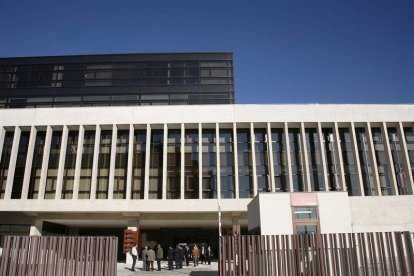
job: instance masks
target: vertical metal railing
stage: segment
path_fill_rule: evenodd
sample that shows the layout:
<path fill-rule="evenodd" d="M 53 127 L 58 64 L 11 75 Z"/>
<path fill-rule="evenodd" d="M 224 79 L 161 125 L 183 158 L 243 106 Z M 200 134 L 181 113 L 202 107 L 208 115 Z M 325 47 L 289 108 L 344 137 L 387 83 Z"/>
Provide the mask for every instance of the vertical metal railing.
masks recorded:
<path fill-rule="evenodd" d="M 4 240 L 4 245 L 2 255 L 0 259 L 0 275 L 5 276 L 49 276 L 62 275 L 85 276 L 101 275 L 104 276 L 116 276 L 117 254 L 117 249 L 118 243 L 116 237 L 78 237 L 56 236 L 6 236 Z"/>
<path fill-rule="evenodd" d="M 228 236 L 220 237 L 220 252 L 219 265 L 220 275 L 227 276 L 239 275 L 248 276 L 280 276 L 284 275 L 323 276 L 348 276 L 361 275 L 365 276 L 414 275 L 414 234 L 409 232 L 377 232 L 375 233 L 351 233 L 296 235 L 255 236 L 251 235 L 237 236 Z"/>

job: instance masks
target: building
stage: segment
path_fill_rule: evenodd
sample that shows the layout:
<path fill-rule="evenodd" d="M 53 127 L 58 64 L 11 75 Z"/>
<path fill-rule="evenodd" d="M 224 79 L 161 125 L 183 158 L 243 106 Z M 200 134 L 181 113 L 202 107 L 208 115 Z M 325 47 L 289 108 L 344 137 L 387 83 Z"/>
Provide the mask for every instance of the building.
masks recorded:
<path fill-rule="evenodd" d="M 414 166 L 414 105 L 255 105 L 217 104 L 212 105 L 124 106 L 109 106 L 45 108 L 5 108 L 0 111 L 0 234 L 26 234 L 115 235 L 122 238 L 124 228 L 139 229 L 142 244 L 153 244 L 160 241 L 163 246 L 181 242 L 209 242 L 217 250 L 218 238 L 218 214 L 220 205 L 223 234 L 230 234 L 234 231 L 268 233 L 264 226 L 248 220 L 248 205 L 272 196 L 278 197 L 266 203 L 271 212 L 269 219 L 283 223 L 285 231 L 273 228 L 268 231 L 281 231 L 287 234 L 304 232 L 289 219 L 297 207 L 309 208 L 315 205 L 291 205 L 287 199 L 301 195 L 318 198 L 317 210 L 323 220 L 343 214 L 352 225 L 339 228 L 348 231 L 367 231 L 414 230 L 413 170 Z M 340 213 L 329 205 L 318 204 L 326 198 L 340 198 L 332 203 L 344 202 Z M 324 222 L 316 221 L 316 228 L 303 231 L 327 231 Z"/>
<path fill-rule="evenodd" d="M 60 56 L 9 58 L 0 58 L 0 108 L 48 107 L 103 106 L 189 104 L 234 104 L 234 96 L 232 52 L 216 52 L 212 53 L 127 54 Z"/>

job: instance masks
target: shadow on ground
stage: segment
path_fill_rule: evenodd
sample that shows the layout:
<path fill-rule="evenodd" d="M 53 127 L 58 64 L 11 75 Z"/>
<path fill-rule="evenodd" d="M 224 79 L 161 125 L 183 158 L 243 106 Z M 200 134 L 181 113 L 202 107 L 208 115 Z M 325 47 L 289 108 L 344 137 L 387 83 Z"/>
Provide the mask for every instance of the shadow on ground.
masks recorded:
<path fill-rule="evenodd" d="M 218 272 L 216 271 L 193 271 L 188 275 L 193 276 L 217 276 L 218 274 Z"/>

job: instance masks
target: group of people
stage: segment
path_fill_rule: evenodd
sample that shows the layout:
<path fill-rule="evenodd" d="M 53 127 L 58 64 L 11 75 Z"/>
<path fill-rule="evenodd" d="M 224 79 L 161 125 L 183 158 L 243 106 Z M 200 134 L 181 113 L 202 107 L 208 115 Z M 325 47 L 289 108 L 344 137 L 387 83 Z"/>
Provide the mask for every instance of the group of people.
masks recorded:
<path fill-rule="evenodd" d="M 196 244 L 191 248 L 187 245 L 182 246 L 177 244 L 174 249 L 171 245 L 168 249 L 167 259 L 168 261 L 168 269 L 173 271 L 175 262 L 175 269 L 181 269 L 183 266 L 183 262 L 185 262 L 187 267 L 188 267 L 191 260 L 194 262 L 194 267 L 199 265 L 199 261 L 202 265 L 204 263 L 210 265 L 213 254 L 212 250 L 210 246 L 205 244 L 201 244 L 199 248 Z M 161 261 L 164 257 L 164 251 L 159 243 L 155 248 L 145 246 L 141 251 L 142 257 L 142 266 L 144 271 L 154 271 L 154 261 L 158 262 L 157 263 L 157 270 L 160 271 L 161 269 Z M 132 248 L 130 252 L 133 261 L 131 270 L 135 271 L 136 262 L 138 258 L 138 254 L 137 245 L 135 244 Z"/>
<path fill-rule="evenodd" d="M 162 260 L 164 256 L 162 247 L 158 244 L 157 247 L 153 247 L 155 248 L 145 246 L 142 251 L 142 267 L 143 271 L 154 271 L 154 261 L 158 262 L 157 263 L 157 270 L 160 271 L 161 269 L 161 260 Z M 132 256 L 133 262 L 131 270 L 135 272 L 135 268 L 136 262 L 138 258 L 138 252 L 136 247 L 136 243 L 132 248 L 130 252 L 131 256 Z"/>
<path fill-rule="evenodd" d="M 172 271 L 174 267 L 173 265 L 174 261 L 176 269 L 180 269 L 183 267 L 183 263 L 185 260 L 187 268 L 189 265 L 191 259 L 194 263 L 194 267 L 199 265 L 199 260 L 202 264 L 204 263 L 210 265 L 213 254 L 211 247 L 207 245 L 203 244 L 199 248 L 196 244 L 191 248 L 187 245 L 184 246 L 178 245 L 174 248 L 171 245 L 168 250 L 168 254 L 167 258 L 168 262 L 168 269 Z"/>

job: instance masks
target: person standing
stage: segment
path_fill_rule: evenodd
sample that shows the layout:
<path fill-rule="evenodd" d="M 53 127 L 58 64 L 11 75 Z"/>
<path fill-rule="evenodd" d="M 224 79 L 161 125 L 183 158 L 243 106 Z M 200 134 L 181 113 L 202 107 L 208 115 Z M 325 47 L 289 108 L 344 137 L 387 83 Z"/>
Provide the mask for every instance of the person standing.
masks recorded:
<path fill-rule="evenodd" d="M 152 247 L 150 247 L 147 254 L 148 255 L 147 258 L 147 271 L 153 271 L 154 269 L 154 262 L 156 258 L 155 252 Z"/>
<path fill-rule="evenodd" d="M 130 253 L 133 260 L 132 266 L 131 270 L 134 271 L 135 271 L 135 267 L 137 258 L 138 256 L 138 252 L 136 248 L 137 245 L 135 243 L 131 249 Z"/>
<path fill-rule="evenodd" d="M 180 269 L 181 252 L 180 249 L 179 245 L 177 244 L 174 251 L 174 258 L 176 269 Z"/>
<path fill-rule="evenodd" d="M 187 244 L 184 249 L 185 255 L 186 264 L 187 268 L 189 266 L 189 262 L 191 257 L 191 251 L 189 247 L 188 246 Z"/>
<path fill-rule="evenodd" d="M 160 271 L 161 271 L 161 261 L 163 258 L 163 250 L 160 244 L 158 244 L 156 255 L 157 265 L 157 270 Z"/>
<path fill-rule="evenodd" d="M 206 260 L 205 259 L 206 248 L 204 242 L 201 246 L 200 258 L 201 264 L 205 263 Z"/>
<path fill-rule="evenodd" d="M 208 265 L 211 265 L 211 260 L 213 256 L 212 250 L 210 246 L 208 246 L 206 250 L 206 260 L 208 263 Z"/>
<path fill-rule="evenodd" d="M 194 247 L 192 251 L 192 254 L 194 263 L 194 267 L 198 266 L 198 260 L 200 253 L 199 255 L 199 250 L 197 246 L 198 245 L 194 245 Z"/>
<path fill-rule="evenodd" d="M 142 251 L 142 261 L 143 267 L 142 265 L 142 270 L 145 271 L 147 270 L 147 258 L 148 248 L 146 245 Z"/>
<path fill-rule="evenodd" d="M 172 247 L 170 246 L 168 250 L 167 256 L 168 264 L 168 268 L 169 270 L 173 270 L 173 265 L 174 255 L 174 251 Z"/>

